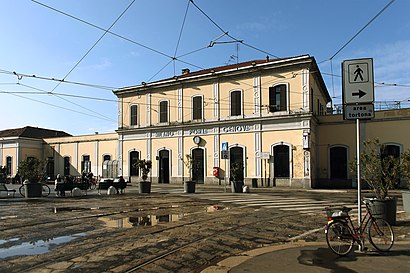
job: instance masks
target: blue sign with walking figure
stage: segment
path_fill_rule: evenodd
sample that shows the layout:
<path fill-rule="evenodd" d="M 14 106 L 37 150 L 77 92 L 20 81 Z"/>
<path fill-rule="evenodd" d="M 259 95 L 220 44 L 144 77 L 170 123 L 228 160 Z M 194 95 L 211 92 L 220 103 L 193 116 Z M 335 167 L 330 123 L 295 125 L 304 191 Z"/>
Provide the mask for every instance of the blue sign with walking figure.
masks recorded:
<path fill-rule="evenodd" d="M 228 142 L 223 142 L 222 145 L 222 151 L 227 151 L 228 149 Z"/>

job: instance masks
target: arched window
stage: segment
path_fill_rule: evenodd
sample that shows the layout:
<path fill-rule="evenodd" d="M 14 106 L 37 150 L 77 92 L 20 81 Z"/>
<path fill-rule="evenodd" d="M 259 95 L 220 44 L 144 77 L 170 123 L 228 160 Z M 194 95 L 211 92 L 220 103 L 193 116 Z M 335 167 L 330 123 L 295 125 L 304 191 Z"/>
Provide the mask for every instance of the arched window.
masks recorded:
<path fill-rule="evenodd" d="M 202 96 L 196 96 L 192 98 L 192 119 L 195 120 L 202 120 L 203 116 L 203 100 Z"/>
<path fill-rule="evenodd" d="M 138 124 L 138 106 L 136 105 L 132 105 L 130 108 L 130 125 L 133 126 L 137 126 Z"/>
<path fill-rule="evenodd" d="M 233 90 L 230 94 L 230 115 L 233 116 L 241 116 L 242 114 L 242 91 L 238 90 L 234 91 Z"/>
<path fill-rule="evenodd" d="M 205 180 L 205 156 L 204 149 L 200 148 L 196 148 L 192 150 L 192 180 L 196 182 L 197 183 L 203 184 Z"/>
<path fill-rule="evenodd" d="M 284 111 L 288 110 L 287 109 L 287 85 L 285 84 L 281 84 L 271 87 L 269 87 L 269 112 Z"/>
<path fill-rule="evenodd" d="M 129 173 L 130 176 L 139 176 L 139 167 L 138 169 L 137 163 L 140 158 L 139 152 L 137 151 L 131 151 L 129 157 L 130 157 L 129 164 L 130 164 L 129 169 L 130 170 Z"/>
<path fill-rule="evenodd" d="M 238 166 L 243 168 L 242 176 L 238 177 L 238 181 L 243 181 L 245 176 L 244 175 L 245 170 L 244 157 L 244 149 L 243 147 L 235 146 L 237 147 L 232 147 L 229 149 L 230 167 L 230 171 L 234 166 L 235 164 L 239 164 Z"/>

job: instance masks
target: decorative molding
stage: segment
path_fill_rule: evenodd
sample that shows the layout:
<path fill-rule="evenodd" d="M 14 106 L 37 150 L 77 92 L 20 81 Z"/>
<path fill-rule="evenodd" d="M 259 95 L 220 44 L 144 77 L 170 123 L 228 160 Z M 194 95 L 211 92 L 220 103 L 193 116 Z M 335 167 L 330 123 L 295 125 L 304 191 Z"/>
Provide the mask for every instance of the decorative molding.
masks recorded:
<path fill-rule="evenodd" d="M 178 176 L 182 176 L 183 175 L 184 161 L 183 163 L 184 158 L 183 151 L 183 137 L 181 136 L 179 137 L 178 138 L 178 166 Z"/>
<path fill-rule="evenodd" d="M 262 141 L 260 132 L 255 132 L 254 137 L 255 143 L 254 141 L 255 149 L 255 176 L 257 177 L 261 177 L 261 160 L 259 156 L 262 151 L 261 152 L 262 146 L 261 140 Z"/>
<path fill-rule="evenodd" d="M 214 108 L 214 119 L 217 120 L 218 120 L 220 115 L 219 102 L 219 82 L 214 82 L 213 85 L 213 90 Z"/>
<path fill-rule="evenodd" d="M 304 151 L 304 176 L 305 178 L 309 178 L 310 176 L 310 168 L 311 170 L 310 163 L 310 152 L 308 151 Z"/>
<path fill-rule="evenodd" d="M 310 87 L 309 80 L 309 76 L 310 76 L 308 68 L 302 70 L 302 85 L 303 103 L 302 108 L 307 111 L 309 110 L 309 103 L 310 105 L 309 98 L 310 100 L 309 91 L 309 85 Z"/>
<path fill-rule="evenodd" d="M 146 107 L 147 111 L 146 116 L 146 125 L 149 126 L 151 125 L 151 95 L 149 92 L 146 96 Z"/>
<path fill-rule="evenodd" d="M 254 101 L 255 107 L 254 112 L 255 116 L 261 116 L 261 86 L 260 81 L 261 83 L 261 78 L 260 76 L 256 76 L 253 80 L 254 83 L 253 84 Z"/>
<path fill-rule="evenodd" d="M 180 88 L 178 90 L 178 104 L 177 102 L 178 106 L 178 122 L 182 122 L 183 120 L 183 90 L 184 89 Z"/>
<path fill-rule="evenodd" d="M 215 134 L 214 137 L 214 167 L 220 167 L 220 159 L 219 155 L 220 151 L 220 136 L 217 134 Z"/>

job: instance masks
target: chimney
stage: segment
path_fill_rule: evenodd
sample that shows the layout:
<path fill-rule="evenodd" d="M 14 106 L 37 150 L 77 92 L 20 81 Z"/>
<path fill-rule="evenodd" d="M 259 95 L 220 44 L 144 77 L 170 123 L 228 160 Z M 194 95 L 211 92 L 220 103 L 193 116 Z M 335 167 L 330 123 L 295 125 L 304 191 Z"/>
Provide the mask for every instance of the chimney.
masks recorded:
<path fill-rule="evenodd" d="M 190 69 L 186 68 L 184 69 L 182 69 L 182 75 L 185 75 L 190 73 Z"/>

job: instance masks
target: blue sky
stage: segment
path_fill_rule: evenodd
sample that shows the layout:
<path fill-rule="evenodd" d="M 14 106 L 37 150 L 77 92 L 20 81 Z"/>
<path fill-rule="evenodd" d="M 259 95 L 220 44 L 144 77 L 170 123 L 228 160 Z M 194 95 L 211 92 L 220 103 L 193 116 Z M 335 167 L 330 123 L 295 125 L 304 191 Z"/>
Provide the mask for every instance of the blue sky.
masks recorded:
<path fill-rule="evenodd" d="M 0 0 L 0 27 L 1 31 L 0 56 L 0 129 L 34 126 L 62 130 L 75 135 L 110 132 L 117 128 L 117 104 L 112 89 L 158 80 L 180 74 L 182 68 L 189 68 L 193 71 L 234 62 L 237 55 L 240 62 L 256 59 L 264 59 L 267 52 L 280 58 L 308 54 L 316 58 L 334 103 L 341 104 L 341 62 L 346 59 L 373 58 L 375 70 L 375 101 L 405 101 L 410 99 L 410 0 L 396 0 L 373 22 L 338 54 L 329 60 L 338 50 L 376 15 L 391 0 L 348 0 L 342 1 L 320 0 L 274 0 L 231 1 L 225 0 L 194 0 L 195 5 L 187 0 L 63 0 L 58 1 Z M 222 30 L 237 39 L 260 50 L 256 50 L 240 43 L 237 51 L 236 43 L 218 44 L 208 48 L 209 43 L 222 34 Z M 132 2 L 130 7 L 112 27 L 105 36 L 103 29 L 108 29 Z M 70 15 L 99 27 L 99 29 L 61 13 Z M 217 41 L 233 41 L 226 35 Z M 67 81 L 58 85 L 52 78 Z"/>

